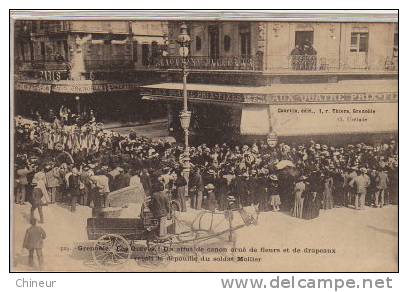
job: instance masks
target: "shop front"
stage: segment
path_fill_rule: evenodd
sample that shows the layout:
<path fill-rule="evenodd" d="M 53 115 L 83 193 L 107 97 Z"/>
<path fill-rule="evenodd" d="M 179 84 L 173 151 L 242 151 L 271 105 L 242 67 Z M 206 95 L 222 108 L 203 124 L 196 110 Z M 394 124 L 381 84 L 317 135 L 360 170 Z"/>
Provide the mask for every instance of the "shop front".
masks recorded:
<path fill-rule="evenodd" d="M 45 82 L 22 80 L 15 83 L 15 93 L 16 95 L 14 107 L 15 114 L 32 118 L 37 110 L 41 116 L 46 118 L 50 109 L 57 114 L 62 106 L 69 108 L 73 113 L 88 113 L 93 110 L 98 120 L 105 123 L 116 122 L 123 124 L 135 122 L 148 122 L 153 119 L 162 118 L 166 116 L 166 109 L 165 105 L 160 105 L 143 102 L 139 93 L 139 84 L 132 82 L 115 82 L 84 80 L 65 80 Z M 43 106 L 47 103 L 47 107 Z"/>
<path fill-rule="evenodd" d="M 398 127 L 398 101 L 397 80 L 362 80 L 360 81 L 342 81 L 335 83 L 301 84 L 275 84 L 271 86 L 260 86 L 256 87 L 192 84 L 187 84 L 189 106 L 192 110 L 192 125 L 190 130 L 196 135 L 207 137 L 220 136 L 227 140 L 255 138 L 264 137 L 272 132 L 285 139 L 317 137 L 335 139 L 339 137 L 357 135 L 371 135 L 396 134 Z M 170 104 L 171 116 L 170 124 L 178 118 L 178 113 L 182 99 L 182 84 L 172 83 L 164 83 L 141 87 L 141 94 L 144 99 L 155 100 L 161 103 Z M 221 132 L 225 135 L 215 135 Z"/>

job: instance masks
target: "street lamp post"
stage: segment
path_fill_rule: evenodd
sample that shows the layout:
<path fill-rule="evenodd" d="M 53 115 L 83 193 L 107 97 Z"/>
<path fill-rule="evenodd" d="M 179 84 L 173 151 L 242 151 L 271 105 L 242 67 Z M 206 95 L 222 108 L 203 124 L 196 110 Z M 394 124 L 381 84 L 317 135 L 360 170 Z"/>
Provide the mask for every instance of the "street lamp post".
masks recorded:
<path fill-rule="evenodd" d="M 180 46 L 179 51 L 180 55 L 182 58 L 182 64 L 183 86 L 183 109 L 180 114 L 180 120 L 181 126 L 184 131 L 185 142 L 184 165 L 184 169 L 185 175 L 188 182 L 188 178 L 190 170 L 189 144 L 189 128 L 191 117 L 191 113 L 188 109 L 188 105 L 187 100 L 188 99 L 187 92 L 187 74 L 188 76 L 187 67 L 187 58 L 189 51 L 189 43 L 192 41 L 187 31 L 187 25 L 183 22 L 180 28 L 180 33 L 177 38 L 177 42 Z"/>

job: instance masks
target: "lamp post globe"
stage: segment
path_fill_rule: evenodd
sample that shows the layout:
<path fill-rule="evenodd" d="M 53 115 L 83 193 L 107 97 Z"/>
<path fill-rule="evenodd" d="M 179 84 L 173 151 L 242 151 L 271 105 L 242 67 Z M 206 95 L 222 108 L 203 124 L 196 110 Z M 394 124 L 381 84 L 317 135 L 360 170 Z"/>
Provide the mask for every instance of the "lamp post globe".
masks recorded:
<path fill-rule="evenodd" d="M 189 35 L 188 36 L 188 31 L 186 23 L 183 22 L 181 26 L 180 27 L 180 32 L 177 38 L 177 43 L 182 47 L 188 47 L 188 46 L 191 41 L 191 39 Z"/>
<path fill-rule="evenodd" d="M 189 51 L 188 47 L 184 47 L 180 46 L 179 51 L 179 55 L 184 58 L 186 58 L 188 55 Z"/>

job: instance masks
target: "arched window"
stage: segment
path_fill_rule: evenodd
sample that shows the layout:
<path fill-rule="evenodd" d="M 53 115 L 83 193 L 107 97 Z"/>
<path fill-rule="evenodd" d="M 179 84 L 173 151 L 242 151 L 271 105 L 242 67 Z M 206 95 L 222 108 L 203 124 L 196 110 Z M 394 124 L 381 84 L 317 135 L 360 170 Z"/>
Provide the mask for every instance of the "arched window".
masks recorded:
<path fill-rule="evenodd" d="M 224 37 L 224 51 L 227 52 L 230 50 L 231 46 L 231 38 L 227 35 L 225 36 Z"/>
<path fill-rule="evenodd" d="M 201 42 L 201 38 L 198 36 L 196 36 L 195 41 L 195 49 L 196 51 L 200 51 L 202 46 Z"/>

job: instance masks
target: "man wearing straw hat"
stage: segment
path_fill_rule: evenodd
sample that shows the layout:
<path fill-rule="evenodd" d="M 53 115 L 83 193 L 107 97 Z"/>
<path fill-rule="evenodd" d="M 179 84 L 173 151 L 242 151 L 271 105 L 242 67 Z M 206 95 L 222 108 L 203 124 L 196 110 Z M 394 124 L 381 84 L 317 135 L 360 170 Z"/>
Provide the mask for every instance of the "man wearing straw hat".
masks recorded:
<path fill-rule="evenodd" d="M 375 207 L 380 207 L 382 208 L 384 204 L 384 195 L 388 187 L 389 183 L 389 179 L 387 173 L 386 173 L 384 168 L 381 168 L 381 169 L 377 175 L 376 180 L 376 187 L 377 189 L 375 193 Z"/>
<path fill-rule="evenodd" d="M 367 174 L 367 169 L 363 167 L 357 171 L 358 176 L 351 181 L 350 185 L 355 185 L 356 189 L 355 202 L 355 209 L 358 210 L 363 210 L 365 206 L 365 197 L 367 193 L 367 189 L 370 184 L 370 179 Z"/>

